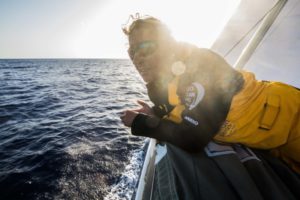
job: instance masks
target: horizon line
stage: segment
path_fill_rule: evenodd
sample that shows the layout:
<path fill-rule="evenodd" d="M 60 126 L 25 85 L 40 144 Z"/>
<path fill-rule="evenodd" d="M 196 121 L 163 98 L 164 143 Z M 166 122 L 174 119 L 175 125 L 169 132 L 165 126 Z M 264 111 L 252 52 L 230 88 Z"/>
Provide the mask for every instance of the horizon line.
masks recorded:
<path fill-rule="evenodd" d="M 28 59 L 36 60 L 41 59 L 39 60 L 45 59 L 43 60 L 48 59 L 57 59 L 55 60 L 62 59 L 66 60 L 69 59 L 74 59 L 72 60 L 76 59 L 80 60 L 81 59 L 95 59 L 93 60 L 100 59 L 98 60 L 103 59 L 108 59 L 106 60 L 113 59 L 126 60 L 130 60 L 131 59 L 122 57 L 110 58 L 88 58 L 90 57 L 84 58 L 73 58 L 69 57 L 63 58 L 58 58 L 52 57 L 46 58 L 48 57 L 42 58 L 37 58 L 31 57 L 33 58 L 27 57 L 21 57 L 19 58 L 0 58 L 0 60 L 6 60 L 21 59 L 26 60 L 26 59 L 30 60 Z"/>

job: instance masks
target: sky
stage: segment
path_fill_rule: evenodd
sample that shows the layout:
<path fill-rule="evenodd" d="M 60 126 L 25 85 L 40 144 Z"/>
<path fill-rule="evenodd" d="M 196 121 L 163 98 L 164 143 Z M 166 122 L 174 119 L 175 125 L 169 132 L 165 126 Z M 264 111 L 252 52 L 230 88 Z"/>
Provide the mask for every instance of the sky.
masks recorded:
<path fill-rule="evenodd" d="M 200 47 L 210 47 L 234 12 L 240 1 L 238 0 L 25 0 L 0 0 L 0 58 L 128 58 L 127 51 L 127 39 L 121 30 L 122 24 L 126 24 L 129 16 L 138 12 L 144 15 L 151 15 L 160 19 L 169 27 L 174 37 L 178 40 L 192 43 Z"/>

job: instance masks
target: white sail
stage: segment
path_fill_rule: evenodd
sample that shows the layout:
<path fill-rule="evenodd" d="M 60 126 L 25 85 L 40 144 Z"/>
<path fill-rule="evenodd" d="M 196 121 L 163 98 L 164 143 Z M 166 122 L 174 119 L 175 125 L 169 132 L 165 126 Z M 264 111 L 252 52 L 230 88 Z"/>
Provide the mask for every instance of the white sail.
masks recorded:
<path fill-rule="evenodd" d="M 244 69 L 254 72 L 258 79 L 279 81 L 287 83 L 300 88 L 300 61 L 299 57 L 300 53 L 300 1 L 296 0 L 288 0 L 283 9 L 249 60 L 246 64 Z M 243 0 L 236 12 L 231 19 L 218 39 L 213 46 L 212 49 L 224 56 L 229 63 L 233 65 L 245 46 L 252 36 L 259 24 L 255 25 L 268 11 L 272 9 L 277 2 L 272 0 L 263 2 L 259 0 Z M 248 30 L 252 30 L 251 32 L 247 34 Z M 230 49 L 235 45 L 234 49 Z M 242 41 L 243 35 L 245 37 Z"/>

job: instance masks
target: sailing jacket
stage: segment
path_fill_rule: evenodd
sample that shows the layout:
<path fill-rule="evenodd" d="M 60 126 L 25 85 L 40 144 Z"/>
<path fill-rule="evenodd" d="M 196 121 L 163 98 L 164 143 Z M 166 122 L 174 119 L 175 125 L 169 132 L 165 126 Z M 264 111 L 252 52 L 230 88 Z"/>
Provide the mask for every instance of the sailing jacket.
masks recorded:
<path fill-rule="evenodd" d="M 155 105 L 153 109 L 157 116 L 150 116 L 142 114 L 137 115 L 132 124 L 131 130 L 133 135 L 145 136 L 168 142 L 189 151 L 194 152 L 202 150 L 207 143 L 212 140 L 223 124 L 229 111 L 232 98 L 241 88 L 243 84 L 243 79 L 241 74 L 226 63 L 224 59 L 210 50 L 195 48 L 186 59 L 182 61 L 186 68 L 184 73 L 174 78 L 171 82 L 168 80 L 158 80 L 147 85 L 148 93 L 150 99 Z"/>
<path fill-rule="evenodd" d="M 253 148 L 266 149 L 273 149 L 273 154 L 281 158 L 293 168 L 296 172 L 300 173 L 300 91 L 292 86 L 277 82 L 257 81 L 252 73 L 243 71 L 239 72 L 233 69 L 221 58 L 217 55 L 207 50 L 202 50 L 194 54 L 184 62 L 187 67 L 186 72 L 180 76 L 175 77 L 172 81 L 167 84 L 161 84 L 157 83 L 147 86 L 150 99 L 155 103 L 154 110 L 158 117 L 152 117 L 140 114 L 135 119 L 132 126 L 132 133 L 136 135 L 141 135 L 172 143 L 185 149 L 191 151 L 197 151 L 202 149 L 209 141 L 213 139 L 220 142 L 235 143 L 240 143 Z M 193 56 L 200 56 L 202 53 L 202 59 L 213 62 L 209 67 L 193 61 Z M 168 85 L 168 87 L 163 87 L 163 85 Z"/>
<path fill-rule="evenodd" d="M 245 82 L 242 90 L 233 98 L 230 109 L 226 119 L 217 135 L 213 139 L 224 142 L 235 143 L 240 143 L 252 148 L 265 149 L 272 149 L 272 153 L 276 156 L 281 158 L 297 172 L 300 174 L 300 90 L 289 85 L 280 82 L 258 81 L 255 78 L 254 74 L 247 72 L 242 72 Z"/>

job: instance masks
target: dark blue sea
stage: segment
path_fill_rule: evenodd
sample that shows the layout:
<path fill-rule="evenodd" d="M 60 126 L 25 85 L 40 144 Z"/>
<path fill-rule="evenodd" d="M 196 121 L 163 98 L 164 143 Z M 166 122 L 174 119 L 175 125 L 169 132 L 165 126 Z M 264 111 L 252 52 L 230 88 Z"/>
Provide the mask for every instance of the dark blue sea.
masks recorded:
<path fill-rule="evenodd" d="M 7 200 L 48 199 L 87 200 L 100 199 L 131 199 L 137 183 L 146 148 L 147 139 L 130 135 L 130 129 L 123 126 L 119 118 L 119 114 L 123 109 L 136 107 L 135 100 L 140 99 L 147 101 L 146 90 L 139 76 L 129 60 L 99 59 L 13 59 L 7 60 L 1 59 L 0 64 L 0 199 Z"/>

